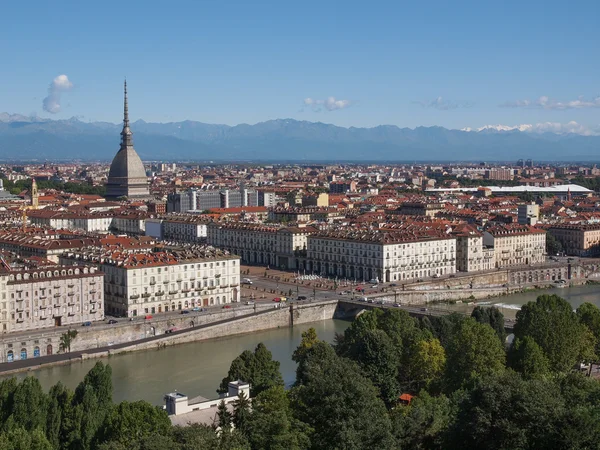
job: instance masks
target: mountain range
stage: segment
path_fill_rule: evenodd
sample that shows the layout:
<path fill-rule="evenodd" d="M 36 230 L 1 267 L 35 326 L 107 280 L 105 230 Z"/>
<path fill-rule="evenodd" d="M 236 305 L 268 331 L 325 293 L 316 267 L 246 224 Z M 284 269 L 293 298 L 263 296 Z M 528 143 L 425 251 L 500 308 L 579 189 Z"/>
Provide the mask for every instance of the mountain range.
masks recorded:
<path fill-rule="evenodd" d="M 143 160 L 182 161 L 434 161 L 510 161 L 523 158 L 546 161 L 593 161 L 599 159 L 600 136 L 585 136 L 577 134 L 533 133 L 524 128 L 485 127 L 475 130 L 454 130 L 441 127 L 418 127 L 414 129 L 383 125 L 371 128 L 343 127 L 317 122 L 277 119 L 251 125 L 245 124 L 230 126 L 189 121 L 166 123 L 151 123 L 139 120 L 131 124 L 136 149 Z M 0 160 L 111 160 L 119 147 L 121 125 L 104 122 L 85 122 L 78 119 L 56 120 L 0 112 Z"/>

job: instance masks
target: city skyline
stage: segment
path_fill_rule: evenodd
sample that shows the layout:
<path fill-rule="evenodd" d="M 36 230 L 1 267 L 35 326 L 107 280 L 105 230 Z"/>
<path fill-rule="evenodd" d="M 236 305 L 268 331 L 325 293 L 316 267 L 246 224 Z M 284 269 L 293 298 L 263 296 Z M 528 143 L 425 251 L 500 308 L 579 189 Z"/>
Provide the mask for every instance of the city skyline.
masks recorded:
<path fill-rule="evenodd" d="M 437 125 L 452 129 L 476 129 L 491 125 L 533 130 L 597 134 L 600 123 L 600 105 L 596 77 L 600 64 L 589 57 L 599 36 L 597 29 L 580 27 L 580 10 L 593 17 L 599 6 L 587 1 L 568 11 L 542 3 L 506 3 L 492 11 L 472 3 L 458 9 L 439 3 L 425 7 L 380 3 L 369 9 L 349 5 L 342 12 L 334 6 L 303 4 L 302 8 L 270 3 L 249 6 L 239 3 L 206 6 L 187 3 L 167 11 L 120 4 L 117 15 L 110 2 L 101 6 L 73 5 L 60 8 L 42 5 L 34 9 L 12 4 L 0 20 L 4 62 L 12 69 L 1 76 L 5 89 L 2 98 L 2 111 L 58 119 L 71 118 L 119 123 L 120 86 L 124 75 L 130 80 L 136 104 L 131 118 L 154 122 L 197 121 L 232 125 L 286 118 L 361 127 L 389 124 L 410 128 Z M 25 38 L 13 39 L 24 32 Z"/>

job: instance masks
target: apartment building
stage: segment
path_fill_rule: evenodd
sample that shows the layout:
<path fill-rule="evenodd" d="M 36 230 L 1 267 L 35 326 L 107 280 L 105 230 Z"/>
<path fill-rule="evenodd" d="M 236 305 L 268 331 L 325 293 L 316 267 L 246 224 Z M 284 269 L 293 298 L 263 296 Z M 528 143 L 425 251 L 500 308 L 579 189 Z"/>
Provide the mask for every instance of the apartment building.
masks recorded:
<path fill-rule="evenodd" d="M 0 315 L 2 332 L 6 333 L 40 329 L 68 325 L 80 325 L 84 322 L 102 320 L 104 316 L 104 295 L 103 286 L 104 274 L 95 267 L 84 266 L 78 267 L 55 265 L 32 269 L 13 269 L 3 263 L 0 279 Z M 36 347 L 30 356 L 26 350 L 15 349 L 14 355 L 7 355 L 7 361 L 50 354 L 59 350 L 50 346 L 46 348 Z"/>
<path fill-rule="evenodd" d="M 522 204 L 517 206 L 518 212 L 518 223 L 523 225 L 536 225 L 539 220 L 539 205 L 535 204 Z"/>
<path fill-rule="evenodd" d="M 483 243 L 483 233 L 478 231 L 475 227 L 466 224 L 453 227 L 452 234 L 456 239 L 456 270 L 462 272 L 474 272 L 478 271 L 491 270 L 495 268 L 495 254 L 493 248 L 485 247 Z"/>
<path fill-rule="evenodd" d="M 109 212 L 75 212 L 63 211 L 41 210 L 32 210 L 27 212 L 27 216 L 30 224 L 37 226 L 42 226 L 51 227 L 55 229 L 81 230 L 87 232 L 106 232 L 110 229 L 113 218 L 113 214 Z"/>
<path fill-rule="evenodd" d="M 429 276 L 452 274 L 456 272 L 456 238 L 447 234 L 433 230 L 420 233 L 410 232 L 386 232 L 366 230 L 335 230 L 318 233 L 307 237 L 307 253 L 306 270 L 318 274 L 365 281 L 376 279 L 380 281 L 410 281 Z"/>
<path fill-rule="evenodd" d="M 35 234 L 13 231 L 0 232 L 0 249 L 24 257 L 37 256 L 54 262 L 58 262 L 60 256 L 64 251 L 77 249 L 92 245 L 97 243 L 97 239 L 87 237 L 69 236 L 60 235 L 56 232 L 51 230 L 41 230 Z"/>
<path fill-rule="evenodd" d="M 236 222 L 230 223 L 219 223 L 215 222 L 207 225 L 207 244 L 224 249 L 239 255 L 244 263 L 253 264 L 259 264 L 286 269 L 299 269 L 302 260 L 306 255 L 307 237 L 317 231 L 314 227 L 305 226 L 288 227 Z"/>
<path fill-rule="evenodd" d="M 528 225 L 510 224 L 496 225 L 488 228 L 484 231 L 483 242 L 485 246 L 494 249 L 495 261 L 496 268 L 504 268 L 512 266 L 540 264 L 545 263 L 546 232 Z"/>
<path fill-rule="evenodd" d="M 600 255 L 600 224 L 560 224 L 551 226 L 548 230 L 549 233 L 562 243 L 564 250 L 568 255 L 583 256 L 596 256 Z"/>
<path fill-rule="evenodd" d="M 329 184 L 329 192 L 334 194 L 338 193 L 339 194 L 350 192 L 356 192 L 357 188 L 357 181 L 352 181 L 343 180 L 339 181 L 334 181 Z"/>
<path fill-rule="evenodd" d="M 240 301 L 240 258 L 229 253 L 210 247 L 191 247 L 181 251 L 169 251 L 138 253 L 111 251 L 103 252 L 93 248 L 77 253 L 67 253 L 60 258 L 65 265 L 90 264 L 99 267 L 105 273 L 104 284 L 105 302 L 107 314 L 128 317 L 179 310 L 201 306 L 226 304 Z"/>
<path fill-rule="evenodd" d="M 199 217 L 187 215 L 176 216 L 159 219 L 146 219 L 146 235 L 154 237 L 163 240 L 169 240 L 185 242 L 200 242 L 206 240 L 207 232 L 207 220 Z"/>

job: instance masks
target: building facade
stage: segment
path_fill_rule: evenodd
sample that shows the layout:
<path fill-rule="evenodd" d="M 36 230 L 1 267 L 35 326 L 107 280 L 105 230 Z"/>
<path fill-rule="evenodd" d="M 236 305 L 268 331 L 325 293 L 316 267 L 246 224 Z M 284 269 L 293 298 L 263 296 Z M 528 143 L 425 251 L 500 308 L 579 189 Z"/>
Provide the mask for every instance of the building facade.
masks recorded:
<path fill-rule="evenodd" d="M 548 229 L 548 233 L 555 237 L 563 246 L 564 250 L 568 255 L 583 256 L 596 256 L 600 255 L 600 224 L 565 224 L 561 225 L 554 225 Z"/>
<path fill-rule="evenodd" d="M 541 264 L 545 262 L 546 242 L 546 231 L 526 225 L 509 224 L 490 227 L 484 231 L 483 242 L 486 247 L 493 248 L 495 257 L 495 264 L 496 268 L 505 268 L 513 266 Z"/>
<path fill-rule="evenodd" d="M 156 252 L 136 253 L 100 252 L 95 249 L 78 253 L 66 253 L 60 260 L 65 264 L 89 264 L 98 266 L 105 274 L 104 287 L 106 310 L 108 314 L 126 317 L 159 313 L 203 306 L 227 304 L 240 301 L 240 258 L 222 251 L 207 247 L 203 247 L 179 252 Z"/>

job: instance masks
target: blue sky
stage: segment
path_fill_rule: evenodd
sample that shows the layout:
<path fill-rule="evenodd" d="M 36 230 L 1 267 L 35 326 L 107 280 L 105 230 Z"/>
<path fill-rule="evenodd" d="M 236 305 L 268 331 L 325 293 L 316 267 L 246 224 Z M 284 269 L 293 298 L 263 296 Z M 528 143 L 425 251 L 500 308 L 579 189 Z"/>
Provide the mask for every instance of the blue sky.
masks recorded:
<path fill-rule="evenodd" d="M 464 2 L 434 1 L 387 2 L 315 1 L 290 2 L 274 1 L 70 2 L 4 2 L 0 18 L 0 111 L 56 118 L 81 117 L 85 120 L 121 121 L 122 79 L 128 76 L 131 118 L 163 122 L 189 119 L 212 123 L 254 123 L 275 118 L 291 118 L 350 126 L 389 124 L 409 127 L 438 125 L 450 128 L 479 127 L 490 124 L 508 125 L 576 122 L 582 133 L 600 128 L 600 27 L 596 24 L 600 13 L 599 2 Z M 64 73 L 69 81 L 51 97 L 54 114 L 44 111 L 42 104 L 52 80 Z"/>

